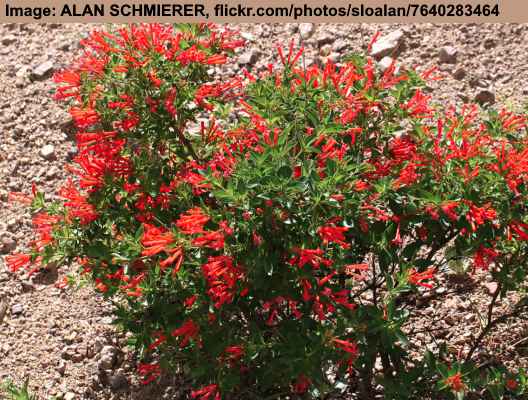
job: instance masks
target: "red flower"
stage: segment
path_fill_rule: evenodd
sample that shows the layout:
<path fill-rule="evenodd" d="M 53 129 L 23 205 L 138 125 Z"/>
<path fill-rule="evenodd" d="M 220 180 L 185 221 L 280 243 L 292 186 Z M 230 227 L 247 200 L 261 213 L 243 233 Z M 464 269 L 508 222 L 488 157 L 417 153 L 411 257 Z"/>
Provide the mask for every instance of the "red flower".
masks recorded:
<path fill-rule="evenodd" d="M 428 283 L 424 283 L 425 280 L 434 279 L 434 275 L 436 271 L 436 269 L 432 267 L 422 272 L 417 272 L 414 268 L 410 270 L 408 279 L 409 283 L 427 288 L 432 289 L 433 285 Z"/>
<path fill-rule="evenodd" d="M 156 363 L 149 364 L 139 363 L 137 368 L 139 375 L 143 376 L 142 384 L 146 385 L 157 379 L 161 374 L 161 367 Z"/>
<path fill-rule="evenodd" d="M 506 388 L 511 391 L 515 391 L 516 390 L 518 386 L 518 382 L 514 379 L 510 378 L 511 379 L 507 379 L 505 383 Z"/>
<path fill-rule="evenodd" d="M 4 257 L 8 268 L 10 272 L 17 272 L 20 268 L 24 267 L 25 268 L 32 264 L 31 255 L 27 254 L 17 253 L 19 254 L 15 254 Z"/>
<path fill-rule="evenodd" d="M 175 337 L 184 337 L 180 343 L 180 348 L 186 347 L 189 343 L 191 339 L 197 339 L 199 332 L 199 327 L 190 319 L 185 321 L 181 327 L 176 329 L 172 331 L 171 335 Z"/>
<path fill-rule="evenodd" d="M 219 231 L 213 231 L 205 233 L 205 234 L 194 239 L 192 242 L 193 246 L 212 248 L 210 249 L 219 250 L 224 247 L 224 242 L 225 238 L 223 232 Z"/>
<path fill-rule="evenodd" d="M 221 400 L 221 398 L 220 394 L 218 390 L 218 385 L 214 384 L 212 384 L 191 392 L 191 398 L 193 399 L 206 400 Z"/>
<path fill-rule="evenodd" d="M 202 266 L 202 271 L 207 282 L 208 286 L 208 294 L 214 302 L 214 306 L 218 308 L 227 303 L 231 303 L 233 300 L 237 290 L 237 284 L 243 277 L 243 272 L 239 267 L 235 266 L 232 258 L 228 256 L 222 255 L 221 256 L 209 257 L 208 262 Z"/>
<path fill-rule="evenodd" d="M 474 267 L 482 269 L 487 270 L 489 266 L 499 255 L 499 254 L 496 250 L 492 248 L 488 248 L 481 245 L 473 257 Z"/>
<path fill-rule="evenodd" d="M 176 221 L 176 225 L 183 234 L 188 234 L 204 233 L 203 227 L 210 219 L 210 217 L 204 214 L 201 208 L 196 207 L 189 210 L 185 213 L 181 215 L 179 219 Z"/>
<path fill-rule="evenodd" d="M 70 109 L 70 113 L 77 127 L 82 128 L 87 128 L 94 125 L 98 123 L 100 119 L 99 114 L 93 109 L 89 107 L 83 109 L 79 107 L 73 107 Z"/>
<path fill-rule="evenodd" d="M 346 249 L 350 247 L 350 244 L 346 242 L 346 238 L 344 234 L 350 229 L 347 227 L 338 227 L 329 225 L 318 228 L 317 232 L 323 241 L 324 244 L 331 242 L 339 244 L 342 248 Z"/>
<path fill-rule="evenodd" d="M 359 350 L 358 346 L 355 342 L 348 340 L 344 340 L 336 338 L 334 338 L 333 341 L 334 345 L 339 349 L 347 353 L 348 355 L 348 360 L 349 366 L 357 358 L 359 354 Z"/>
<path fill-rule="evenodd" d="M 449 388 L 455 392 L 460 392 L 464 390 L 464 384 L 462 380 L 462 376 L 460 372 L 457 372 L 457 373 L 449 377 L 444 380 L 444 384 L 449 387 Z"/>
<path fill-rule="evenodd" d="M 169 246 L 174 243 L 174 237 L 172 232 L 165 232 L 159 228 L 145 223 L 144 228 L 144 233 L 141 242 L 145 248 L 142 252 L 142 256 L 151 256 L 159 253 L 163 251 L 171 250 Z"/>
<path fill-rule="evenodd" d="M 157 348 L 158 347 L 167 340 L 167 337 L 161 332 L 156 332 L 153 334 L 153 338 L 156 339 L 148 346 L 148 350 L 151 351 Z"/>
<path fill-rule="evenodd" d="M 300 268 L 303 268 L 308 263 L 313 269 L 319 269 L 321 264 L 322 264 L 328 267 L 333 264 L 332 260 L 327 259 L 323 258 L 324 254 L 324 250 L 317 248 L 319 249 L 293 249 L 299 255 L 294 257 L 288 262 L 292 265 L 296 265 Z"/>
<path fill-rule="evenodd" d="M 449 219 L 453 221 L 457 221 L 458 220 L 458 216 L 456 213 L 456 208 L 458 207 L 459 203 L 459 202 L 454 201 L 450 201 L 445 203 L 441 206 L 441 208 L 444 213 Z"/>
<path fill-rule="evenodd" d="M 300 374 L 297 379 L 297 380 L 293 386 L 293 392 L 297 394 L 303 394 L 307 392 L 311 385 L 311 380 L 304 375 L 305 374 Z"/>
<path fill-rule="evenodd" d="M 93 205 L 88 203 L 87 198 L 79 193 L 79 191 L 74 187 L 72 182 L 70 180 L 67 185 L 59 190 L 59 195 L 65 199 L 64 206 L 68 208 L 68 218 L 79 218 L 82 225 L 83 224 L 87 224 L 97 219 L 98 215 Z"/>

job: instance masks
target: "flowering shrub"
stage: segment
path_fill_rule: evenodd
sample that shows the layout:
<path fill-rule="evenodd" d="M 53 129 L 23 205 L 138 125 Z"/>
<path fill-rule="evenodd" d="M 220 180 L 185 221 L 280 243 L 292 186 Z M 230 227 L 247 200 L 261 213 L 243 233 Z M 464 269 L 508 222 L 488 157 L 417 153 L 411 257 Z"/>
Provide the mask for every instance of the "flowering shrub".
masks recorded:
<path fill-rule="evenodd" d="M 132 336 L 143 361 L 138 367 L 145 384 L 156 380 L 162 371 L 180 367 L 194 381 L 193 399 L 216 400 L 236 393 L 244 398 L 284 398 L 292 393 L 318 399 L 343 390 L 369 400 L 382 390 L 386 399 L 462 398 L 467 394 L 485 393 L 496 398 L 528 393 L 527 371 L 481 366 L 475 352 L 498 323 L 527 314 L 528 300 L 523 296 L 510 314 L 495 317 L 493 310 L 498 297 L 521 289 L 525 281 L 528 246 L 528 153 L 525 116 L 503 111 L 481 119 L 475 106 L 434 110 L 423 88 L 435 71 L 395 73 L 394 64 L 381 74 L 369 57 L 351 56 L 343 66 L 303 67 L 302 49 L 278 49 L 278 62 L 258 77 L 246 71 L 232 79 L 214 81 L 209 69 L 224 62 L 242 43 L 233 32 L 204 25 L 149 25 L 125 27 L 112 33 L 95 31 L 83 43 L 86 53 L 75 66 L 56 75 L 58 99 L 68 101 L 76 127 L 79 153 L 69 170 L 75 177 L 58 192 L 63 202 L 48 203 L 35 189 L 31 199 L 37 236 L 32 253 L 12 255 L 6 261 L 13 272 L 24 266 L 35 271 L 51 263 L 80 262 L 81 273 L 91 278 L 97 290 L 117 302 L 116 319 Z M 449 265 L 484 271 L 498 282 L 482 332 L 477 332 L 471 350 L 454 355 L 443 345 L 414 349 L 408 323 L 417 307 L 415 299 L 434 288 L 436 275 Z"/>

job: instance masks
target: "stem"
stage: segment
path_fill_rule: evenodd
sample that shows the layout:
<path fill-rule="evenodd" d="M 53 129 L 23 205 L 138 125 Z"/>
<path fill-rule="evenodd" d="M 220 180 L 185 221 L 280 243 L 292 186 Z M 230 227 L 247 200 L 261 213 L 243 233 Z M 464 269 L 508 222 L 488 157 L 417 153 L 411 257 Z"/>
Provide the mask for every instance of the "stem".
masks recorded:
<path fill-rule="evenodd" d="M 517 316 L 521 313 L 526 309 L 528 309 L 528 303 L 522 300 L 517 303 L 512 312 L 503 315 L 494 319 L 491 319 L 493 308 L 495 304 L 497 295 L 493 298 L 488 308 L 488 322 L 487 324 L 474 343 L 465 359 L 466 362 L 470 361 L 472 356 L 481 343 L 484 338 L 497 324 L 502 323 L 506 321 L 510 318 Z M 496 293 L 500 292 L 500 287 L 498 287 Z"/>
<path fill-rule="evenodd" d="M 176 133 L 180 142 L 187 150 L 194 160 L 200 162 L 201 160 L 197 155 L 189 140 L 185 137 L 180 127 L 174 127 Z"/>

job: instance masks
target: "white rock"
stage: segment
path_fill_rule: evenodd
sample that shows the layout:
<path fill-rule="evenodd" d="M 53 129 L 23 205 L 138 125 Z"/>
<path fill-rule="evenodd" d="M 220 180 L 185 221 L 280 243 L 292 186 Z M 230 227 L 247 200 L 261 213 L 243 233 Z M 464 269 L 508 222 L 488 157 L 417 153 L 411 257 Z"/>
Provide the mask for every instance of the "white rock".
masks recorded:
<path fill-rule="evenodd" d="M 388 55 L 395 53 L 399 48 L 402 42 L 404 34 L 402 30 L 397 30 L 392 32 L 387 35 L 381 37 L 372 45 L 371 54 L 374 58 L 380 59 Z"/>
<path fill-rule="evenodd" d="M 391 65 L 393 63 L 394 59 L 388 56 L 384 56 L 378 63 L 378 67 L 379 66 L 381 72 L 385 72 Z"/>
<path fill-rule="evenodd" d="M 34 68 L 31 75 L 32 79 L 37 80 L 41 80 L 45 79 L 53 72 L 54 68 L 54 64 L 50 61 L 47 61 Z"/>
<path fill-rule="evenodd" d="M 43 146 L 40 151 L 40 154 L 44 159 L 49 160 L 53 158 L 54 158 L 55 153 L 55 149 L 53 145 L 49 144 L 44 146 Z"/>
<path fill-rule="evenodd" d="M 299 26 L 299 32 L 302 38 L 305 39 L 311 37 L 315 30 L 315 27 L 313 23 L 301 23 Z"/>

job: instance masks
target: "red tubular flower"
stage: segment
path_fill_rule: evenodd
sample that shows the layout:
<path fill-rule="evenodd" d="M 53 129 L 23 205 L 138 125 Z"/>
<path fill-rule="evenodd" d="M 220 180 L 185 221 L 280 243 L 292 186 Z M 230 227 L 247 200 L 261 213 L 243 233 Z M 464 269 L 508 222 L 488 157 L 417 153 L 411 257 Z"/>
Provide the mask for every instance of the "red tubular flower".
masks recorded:
<path fill-rule="evenodd" d="M 354 359 L 357 358 L 357 357 L 359 353 L 359 349 L 356 343 L 352 341 L 348 340 L 344 340 L 336 338 L 335 339 L 334 337 L 333 342 L 337 348 L 346 352 L 349 356 L 350 357 Z"/>
<path fill-rule="evenodd" d="M 218 250 L 222 249 L 224 246 L 225 237 L 222 231 L 213 231 L 202 234 L 204 235 L 195 238 L 192 242 L 193 246 L 212 248 L 210 249 Z"/>
<path fill-rule="evenodd" d="M 311 380 L 304 375 L 305 374 L 300 374 L 297 379 L 292 389 L 294 393 L 301 395 L 307 392 L 311 385 Z"/>
<path fill-rule="evenodd" d="M 488 270 L 489 266 L 500 254 L 493 248 L 483 247 L 485 246 L 481 245 L 475 254 L 473 258 L 474 267 L 479 269 Z"/>
<path fill-rule="evenodd" d="M 148 346 L 148 350 L 151 351 L 152 351 L 158 347 L 165 342 L 166 342 L 167 338 L 162 332 L 156 332 L 153 334 L 153 338 L 156 339 Z"/>
<path fill-rule="evenodd" d="M 142 384 L 146 385 L 152 382 L 158 378 L 161 374 L 161 367 L 156 363 L 147 364 L 143 363 L 139 363 L 137 368 L 139 375 L 143 376 Z"/>
<path fill-rule="evenodd" d="M 224 304 L 232 302 L 237 290 L 237 284 L 243 277 L 243 272 L 239 267 L 235 266 L 232 258 L 228 256 L 222 255 L 221 256 L 209 257 L 208 262 L 202 266 L 202 271 L 207 282 L 208 286 L 208 293 L 213 301 L 216 308 L 220 308 Z"/>
<path fill-rule="evenodd" d="M 204 226 L 210 219 L 210 217 L 204 214 L 202 209 L 198 207 L 189 210 L 182 214 L 178 220 L 176 221 L 176 225 L 182 233 L 191 235 L 189 234 L 204 233 Z"/>
<path fill-rule="evenodd" d="M 328 244 L 330 242 L 336 243 L 340 245 L 344 249 L 350 248 L 350 244 L 346 242 L 346 238 L 344 234 L 350 229 L 347 227 L 337 227 L 332 225 L 328 225 L 318 228 L 317 232 L 323 241 L 324 244 Z"/>
<path fill-rule="evenodd" d="M 181 337 L 183 338 L 180 344 L 180 348 L 186 347 L 189 343 L 191 339 L 195 340 L 198 336 L 199 332 L 199 326 L 194 323 L 195 322 L 190 319 L 185 321 L 181 327 L 174 330 L 170 333 L 174 337 Z"/>
<path fill-rule="evenodd" d="M 434 279 L 434 275 L 436 270 L 433 266 L 425 271 L 421 272 L 417 272 L 414 268 L 410 270 L 408 279 L 409 283 L 430 289 L 434 286 L 428 283 L 424 283 L 425 280 Z"/>
<path fill-rule="evenodd" d="M 520 222 L 521 221 L 512 221 L 509 226 L 512 231 L 516 234 L 519 239 L 524 241 L 528 241 L 528 224 Z"/>
<path fill-rule="evenodd" d="M 294 249 L 293 251 L 298 254 L 298 255 L 289 260 L 290 265 L 296 265 L 300 268 L 303 268 L 308 263 L 313 269 L 319 269 L 321 264 L 322 264 L 328 267 L 333 264 L 332 260 L 326 259 L 324 257 L 324 250 L 317 248 L 319 249 Z"/>
<path fill-rule="evenodd" d="M 144 224 L 144 233 L 141 242 L 145 248 L 142 252 L 142 256 L 151 256 L 159 253 L 163 251 L 168 251 L 172 250 L 168 247 L 174 243 L 174 237 L 171 231 L 166 232 L 161 229 L 149 224 Z"/>
<path fill-rule="evenodd" d="M 70 180 L 67 185 L 59 190 L 59 196 L 65 199 L 64 205 L 68 210 L 68 218 L 79 218 L 82 225 L 88 224 L 98 218 L 98 214 L 92 204 L 88 203 L 87 198 L 79 193 L 79 191 L 74 187 L 72 182 Z"/>
<path fill-rule="evenodd" d="M 175 119 L 177 115 L 177 111 L 174 105 L 174 102 L 176 98 L 177 93 L 176 88 L 171 88 L 168 92 L 166 97 L 165 98 L 164 104 L 165 108 L 170 115 Z"/>
<path fill-rule="evenodd" d="M 220 394 L 218 390 L 218 385 L 214 384 L 211 384 L 200 389 L 192 391 L 191 394 L 191 399 L 206 400 L 221 400 L 221 398 Z"/>
<path fill-rule="evenodd" d="M 81 76 L 78 71 L 70 70 L 66 70 L 55 73 L 53 77 L 54 82 L 58 84 L 63 84 L 62 86 L 58 86 L 55 96 L 55 100 L 62 100 L 66 99 L 70 97 L 79 97 L 79 89 L 81 85 Z"/>
<path fill-rule="evenodd" d="M 17 253 L 19 254 L 15 254 L 4 257 L 8 268 L 10 272 L 16 272 L 22 267 L 26 268 L 32 264 L 31 255 L 27 254 Z"/>
<path fill-rule="evenodd" d="M 90 127 L 98 123 L 100 119 L 99 114 L 93 109 L 89 107 L 85 108 L 73 107 L 70 110 L 70 114 L 75 123 L 76 126 L 82 129 Z"/>
<path fill-rule="evenodd" d="M 456 392 L 460 392 L 464 390 L 464 384 L 462 378 L 462 374 L 458 371 L 457 373 L 449 377 L 444 380 L 444 384 L 449 387 L 452 391 Z"/>
<path fill-rule="evenodd" d="M 470 209 L 466 216 L 467 221 L 469 222 L 471 226 L 473 231 L 477 230 L 478 226 L 483 224 L 487 221 L 491 221 L 496 218 L 496 211 L 488 204 L 482 207 L 478 207 L 473 204 L 470 204 Z"/>
<path fill-rule="evenodd" d="M 459 202 L 455 201 L 451 201 L 444 203 L 441 207 L 441 208 L 444 213 L 449 219 L 453 221 L 457 221 L 458 219 L 458 215 L 456 214 L 456 210 L 459 204 Z"/>

